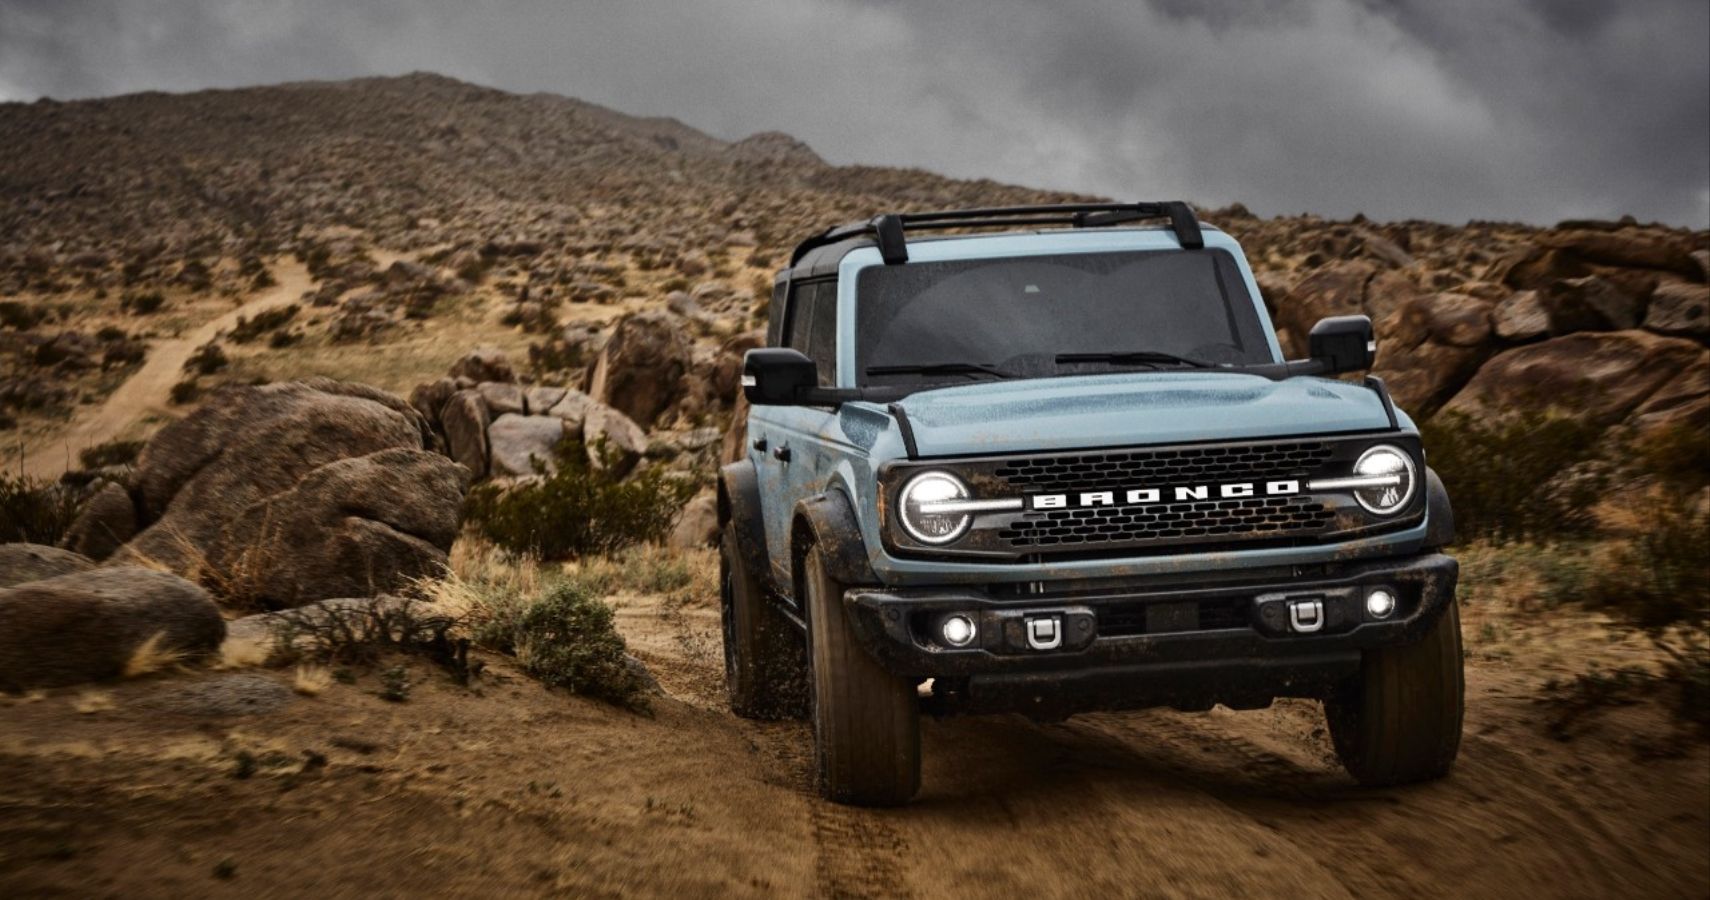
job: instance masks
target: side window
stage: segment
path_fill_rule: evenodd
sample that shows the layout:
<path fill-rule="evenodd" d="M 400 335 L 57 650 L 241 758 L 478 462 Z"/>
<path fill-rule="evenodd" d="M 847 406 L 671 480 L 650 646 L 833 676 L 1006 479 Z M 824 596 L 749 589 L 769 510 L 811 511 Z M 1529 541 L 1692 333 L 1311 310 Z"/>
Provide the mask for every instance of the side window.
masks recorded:
<path fill-rule="evenodd" d="M 834 385 L 836 372 L 837 324 L 837 286 L 835 282 L 827 282 L 818 286 L 814 298 L 814 313 L 809 327 L 808 348 L 805 352 L 817 363 L 820 386 Z"/>
<path fill-rule="evenodd" d="M 829 387 L 835 379 L 836 325 L 836 287 L 834 283 L 817 282 L 795 286 L 794 295 L 787 317 L 783 345 L 800 351 L 815 361 L 818 371 L 818 384 Z"/>
<path fill-rule="evenodd" d="M 818 290 L 817 283 L 796 284 L 793 290 L 788 311 L 786 315 L 784 327 L 786 331 L 782 345 L 809 354 L 809 336 L 815 309 L 814 299 Z"/>
<path fill-rule="evenodd" d="M 777 281 L 774 286 L 768 309 L 768 322 L 766 346 L 773 347 L 783 346 L 783 323 L 785 315 L 785 281 Z"/>

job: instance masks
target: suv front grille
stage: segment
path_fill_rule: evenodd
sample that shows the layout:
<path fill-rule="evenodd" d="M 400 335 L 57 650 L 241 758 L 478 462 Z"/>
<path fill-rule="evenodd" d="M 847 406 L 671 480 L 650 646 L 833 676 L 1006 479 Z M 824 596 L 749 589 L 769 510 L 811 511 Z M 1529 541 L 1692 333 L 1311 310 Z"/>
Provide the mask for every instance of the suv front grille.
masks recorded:
<path fill-rule="evenodd" d="M 1194 483 L 1304 476 L 1318 469 L 1334 455 L 1330 442 L 1310 441 L 1137 450 L 1041 457 L 1009 461 L 994 470 L 993 475 L 1016 488 L 1031 492 L 1093 489 L 1118 484 Z"/>
<path fill-rule="evenodd" d="M 1037 511 L 997 533 L 1013 547 L 1065 549 L 1111 541 L 1136 541 L 1282 537 L 1323 533 L 1331 528 L 1335 514 L 1309 496 L 1186 502 L 1150 507 L 1107 507 Z"/>
<path fill-rule="evenodd" d="M 1335 487 L 1311 488 L 1313 481 L 1347 478 L 1360 454 L 1379 441 L 1404 447 L 1423 473 L 1423 459 L 1414 436 L 1386 433 L 1072 451 L 1049 454 L 913 461 L 889 465 L 882 474 L 888 501 L 886 538 L 894 552 L 907 555 L 1028 563 L 1322 544 L 1416 525 L 1424 513 L 1424 489 L 1419 490 L 1407 511 L 1391 517 L 1377 517 L 1360 507 L 1349 489 Z M 914 543 L 894 518 L 899 492 L 912 473 L 930 468 L 953 471 L 968 484 L 975 498 L 1020 498 L 1020 508 L 977 513 L 965 536 L 945 547 Z M 1298 483 L 1297 490 L 1268 490 L 1272 482 Z M 1141 490 L 1152 496 L 1149 501 L 1132 500 Z"/>

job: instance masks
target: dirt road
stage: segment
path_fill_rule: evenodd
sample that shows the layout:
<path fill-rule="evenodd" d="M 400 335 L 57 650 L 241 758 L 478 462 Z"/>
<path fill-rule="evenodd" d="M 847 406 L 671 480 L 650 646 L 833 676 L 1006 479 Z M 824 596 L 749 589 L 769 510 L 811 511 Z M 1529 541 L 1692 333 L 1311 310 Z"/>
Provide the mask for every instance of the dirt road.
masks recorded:
<path fill-rule="evenodd" d="M 146 360 L 137 371 L 92 411 L 80 411 L 65 431 L 52 439 L 35 442 L 24 460 L 23 469 L 26 475 L 41 478 L 56 478 L 69 467 L 75 467 L 79 451 L 118 437 L 129 427 L 152 414 L 166 414 L 171 388 L 184 377 L 183 366 L 197 348 L 236 326 L 238 320 L 297 301 L 315 283 L 305 268 L 292 258 L 275 261 L 271 271 L 277 283 L 236 308 L 180 336 L 152 342 Z"/>
<path fill-rule="evenodd" d="M 1638 706 L 1608 712 L 1600 727 L 1566 744 L 1546 738 L 1532 674 L 1476 664 L 1470 671 L 1467 740 L 1455 774 L 1441 783 L 1403 790 L 1357 790 L 1334 766 L 1313 705 L 1293 702 L 1255 713 L 1097 715 L 1046 726 L 1011 717 L 926 722 L 924 791 L 908 809 L 873 811 L 828 806 L 810 793 L 807 728 L 798 723 L 752 723 L 732 718 L 720 703 L 716 612 L 639 597 L 620 600 L 620 626 L 669 692 L 646 718 L 543 689 L 497 662 L 478 691 L 462 689 L 421 660 L 406 660 L 416 685 L 407 704 L 380 701 L 377 669 L 310 699 L 289 694 L 289 673 L 206 674 L 124 684 L 111 691 L 111 709 L 79 715 L 77 705 L 103 705 L 76 691 L 0 707 L 0 896 L 225 896 L 522 895 L 606 896 L 1047 897 L 1413 896 L 1704 897 L 1710 882 L 1710 753 L 1700 740 L 1670 758 L 1640 759 L 1634 748 L 1670 729 L 1657 708 Z M 211 715 L 236 704 L 248 715 Z"/>

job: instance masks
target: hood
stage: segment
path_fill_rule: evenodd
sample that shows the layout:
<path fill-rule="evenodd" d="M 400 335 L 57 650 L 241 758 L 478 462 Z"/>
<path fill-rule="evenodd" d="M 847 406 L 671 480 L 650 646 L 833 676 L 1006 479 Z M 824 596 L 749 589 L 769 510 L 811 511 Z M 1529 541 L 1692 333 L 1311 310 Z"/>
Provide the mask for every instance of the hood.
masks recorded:
<path fill-rule="evenodd" d="M 922 392 L 901 400 L 921 456 L 993 455 L 1034 451 L 1227 440 L 1387 429 L 1391 420 L 1376 392 L 1361 385 L 1305 376 L 1275 382 L 1260 376 L 1230 373 L 1146 372 L 981 383 Z"/>

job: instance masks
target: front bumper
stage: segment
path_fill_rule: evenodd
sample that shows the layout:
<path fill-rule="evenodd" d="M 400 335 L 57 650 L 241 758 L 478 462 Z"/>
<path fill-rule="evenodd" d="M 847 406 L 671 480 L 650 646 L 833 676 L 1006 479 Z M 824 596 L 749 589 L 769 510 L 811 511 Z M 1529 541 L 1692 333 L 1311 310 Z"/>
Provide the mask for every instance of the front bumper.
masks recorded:
<path fill-rule="evenodd" d="M 1187 584 L 1129 581 L 1052 594 L 1009 596 L 976 585 L 933 588 L 855 588 L 844 595 L 859 640 L 888 670 L 904 678 L 934 679 L 932 708 L 944 712 L 1024 711 L 1047 717 L 1091 710 L 1169 705 L 1183 708 L 1261 706 L 1280 696 L 1320 696 L 1359 667 L 1363 650 L 1406 644 L 1421 638 L 1453 600 L 1459 565 L 1446 555 L 1426 555 L 1355 562 L 1312 576 L 1276 575 Z M 976 638 L 963 649 L 947 645 L 937 626 L 950 613 L 965 614 L 978 625 Z M 1367 593 L 1382 587 L 1398 599 L 1395 611 L 1381 620 L 1364 612 Z M 1057 647 L 1037 650 L 1028 638 L 1031 621 L 1056 621 Z M 1290 607 L 1309 608 L 1315 600 L 1323 616 L 1318 628 L 1307 633 L 1289 618 Z"/>

